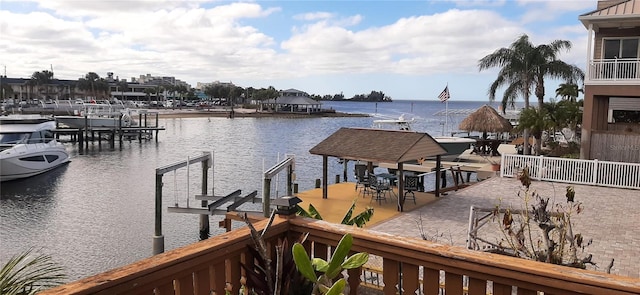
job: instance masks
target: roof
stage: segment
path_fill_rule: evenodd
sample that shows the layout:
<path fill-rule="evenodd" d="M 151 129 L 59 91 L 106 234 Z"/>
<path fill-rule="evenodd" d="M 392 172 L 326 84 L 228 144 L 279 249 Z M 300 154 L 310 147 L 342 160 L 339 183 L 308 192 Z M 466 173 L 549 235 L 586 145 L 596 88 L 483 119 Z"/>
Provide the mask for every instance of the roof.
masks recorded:
<path fill-rule="evenodd" d="M 359 128 L 347 128 L 343 127 L 319 143 L 310 150 L 310 154 L 323 155 L 345 159 L 356 160 L 361 160 L 371 162 L 400 163 L 417 160 L 423 158 L 446 154 L 446 150 L 430 136 L 424 133 L 405 131 Z"/>
<path fill-rule="evenodd" d="M 612 4 L 596 10 L 580 15 L 579 19 L 587 29 L 591 23 L 596 27 L 612 27 L 614 28 L 632 26 L 640 26 L 640 0 L 624 0 L 622 1 L 610 1 Z"/>
<path fill-rule="evenodd" d="M 320 102 L 312 99 L 308 97 L 302 96 L 281 96 L 275 99 L 270 99 L 263 102 L 265 104 L 279 104 L 300 105 L 318 105 L 323 104 Z"/>
<path fill-rule="evenodd" d="M 484 105 L 468 116 L 458 125 L 461 130 L 483 132 L 507 132 L 511 130 L 512 126 L 509 121 L 498 113 L 495 109 L 488 105 Z"/>

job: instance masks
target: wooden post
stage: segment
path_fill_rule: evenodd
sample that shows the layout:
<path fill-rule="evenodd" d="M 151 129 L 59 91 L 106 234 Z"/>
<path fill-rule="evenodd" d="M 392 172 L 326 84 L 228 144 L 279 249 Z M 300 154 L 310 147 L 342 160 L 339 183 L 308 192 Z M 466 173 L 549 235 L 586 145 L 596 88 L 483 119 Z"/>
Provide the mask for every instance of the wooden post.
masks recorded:
<path fill-rule="evenodd" d="M 78 140 L 77 141 L 80 153 L 83 153 L 84 149 L 84 141 L 83 132 L 84 132 L 82 128 L 79 128 L 78 131 L 77 136 Z"/>
<path fill-rule="evenodd" d="M 438 197 L 440 196 L 440 179 L 441 161 L 441 156 L 439 155 L 437 156 L 436 157 L 436 168 L 435 187 L 435 196 Z"/>
<path fill-rule="evenodd" d="M 343 181 L 346 182 L 348 181 L 348 161 L 347 159 L 343 159 Z"/>
<path fill-rule="evenodd" d="M 323 155 L 323 181 L 322 185 L 323 195 L 322 194 L 323 199 L 327 199 L 328 195 L 328 184 L 327 186 L 328 180 L 328 157 L 327 155 Z"/>
<path fill-rule="evenodd" d="M 403 208 L 405 200 L 404 195 L 404 178 L 403 163 L 397 163 L 397 173 L 396 175 L 398 178 L 397 182 L 398 188 L 397 187 L 398 193 L 398 211 L 403 212 Z"/>

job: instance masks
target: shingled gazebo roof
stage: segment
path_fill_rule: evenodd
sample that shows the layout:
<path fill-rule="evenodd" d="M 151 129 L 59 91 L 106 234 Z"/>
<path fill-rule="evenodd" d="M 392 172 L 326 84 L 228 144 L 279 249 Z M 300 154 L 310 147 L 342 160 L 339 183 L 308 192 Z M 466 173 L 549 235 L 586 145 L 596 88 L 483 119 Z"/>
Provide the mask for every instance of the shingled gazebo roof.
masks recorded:
<path fill-rule="evenodd" d="M 437 143 L 432 137 L 425 133 L 403 131 L 359 128 L 342 128 L 337 131 L 315 146 L 310 151 L 311 154 L 322 155 L 352 160 L 358 160 L 370 162 L 397 163 L 401 163 L 418 160 L 422 158 L 442 155 L 446 154 L 446 150 Z"/>

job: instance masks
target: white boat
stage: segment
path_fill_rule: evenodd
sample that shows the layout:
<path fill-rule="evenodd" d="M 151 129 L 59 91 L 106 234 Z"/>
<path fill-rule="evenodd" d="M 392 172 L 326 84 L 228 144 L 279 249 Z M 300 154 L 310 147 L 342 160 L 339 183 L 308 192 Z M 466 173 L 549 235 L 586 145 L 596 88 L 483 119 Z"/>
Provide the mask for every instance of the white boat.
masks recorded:
<path fill-rule="evenodd" d="M 476 140 L 472 138 L 445 136 L 432 136 L 448 153 L 442 156 L 442 160 L 454 160 L 464 152 L 469 149 L 470 149 L 472 144 L 476 143 Z M 405 119 L 404 114 L 397 119 L 381 119 L 373 121 L 373 128 L 384 129 L 410 131 L 414 131 L 411 125 L 414 121 L 414 119 L 409 120 Z"/>
<path fill-rule="evenodd" d="M 56 127 L 54 120 L 43 118 L 2 118 L 0 121 L 0 181 L 5 181 L 29 177 L 46 172 L 69 162 L 69 156 L 64 145 L 55 140 L 52 130 Z"/>
<path fill-rule="evenodd" d="M 137 122 L 132 118 L 130 109 L 117 109 L 110 105 L 106 104 L 84 104 L 84 108 L 75 115 L 65 115 L 55 116 L 55 119 L 60 126 L 71 128 L 99 128 L 104 127 L 108 128 L 131 127 L 137 126 Z"/>
<path fill-rule="evenodd" d="M 379 119 L 373 121 L 373 128 L 380 129 L 387 129 L 407 131 L 412 131 L 411 125 L 415 120 L 415 118 L 408 120 L 405 119 L 404 114 L 401 114 L 398 119 Z"/>

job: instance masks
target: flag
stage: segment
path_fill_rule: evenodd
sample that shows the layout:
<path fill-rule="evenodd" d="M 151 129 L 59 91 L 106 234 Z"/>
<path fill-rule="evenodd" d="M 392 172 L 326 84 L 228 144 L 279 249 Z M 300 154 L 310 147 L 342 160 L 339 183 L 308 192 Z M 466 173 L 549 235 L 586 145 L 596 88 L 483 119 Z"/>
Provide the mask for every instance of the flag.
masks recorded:
<path fill-rule="evenodd" d="M 442 91 L 438 97 L 439 98 L 441 102 L 443 102 L 447 101 L 450 97 L 450 93 L 449 92 L 448 87 L 447 85 L 443 91 Z"/>

